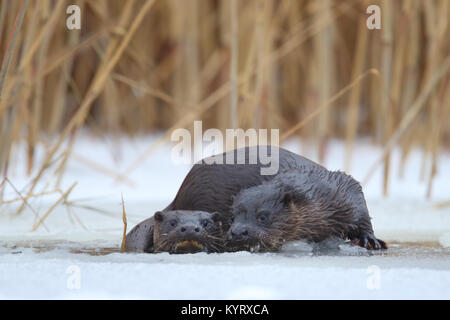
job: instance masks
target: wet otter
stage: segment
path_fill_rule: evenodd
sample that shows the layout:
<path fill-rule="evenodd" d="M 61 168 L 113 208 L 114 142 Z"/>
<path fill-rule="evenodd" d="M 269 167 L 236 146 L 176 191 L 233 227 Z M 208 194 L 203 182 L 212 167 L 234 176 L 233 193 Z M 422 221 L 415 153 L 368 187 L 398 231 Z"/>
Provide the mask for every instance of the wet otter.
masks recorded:
<path fill-rule="evenodd" d="M 162 212 L 156 212 L 154 216 L 155 223 L 154 228 L 154 252 L 186 253 L 205 252 L 224 252 L 224 238 L 219 213 L 215 212 L 211 214 L 207 212 L 182 210 L 183 211 L 170 211 L 163 214 Z"/>
<path fill-rule="evenodd" d="M 179 212 L 183 210 L 188 210 L 210 212 L 218 211 L 224 232 L 228 231 L 230 224 L 232 197 L 242 190 L 258 185 L 265 181 L 273 179 L 276 175 L 261 175 L 261 170 L 270 166 L 276 166 L 280 171 L 292 169 L 304 166 L 314 168 L 322 168 L 321 166 L 310 160 L 281 148 L 268 146 L 253 146 L 234 150 L 203 159 L 193 166 L 185 178 L 174 200 L 162 211 L 163 215 L 175 210 Z M 154 237 L 153 233 L 155 221 L 152 217 L 141 222 L 128 233 L 126 239 L 126 251 L 133 252 L 154 252 L 153 242 L 158 240 L 158 236 Z M 258 155 L 267 153 L 272 159 L 273 163 L 263 162 Z M 229 158 L 240 160 L 239 164 L 226 164 Z M 214 159 L 217 163 L 212 163 Z"/>
<path fill-rule="evenodd" d="M 242 191 L 235 198 L 232 206 L 233 222 L 228 233 L 229 242 L 227 246 L 233 250 L 268 251 L 277 251 L 284 242 L 304 239 L 318 242 L 333 236 L 350 239 L 354 244 L 370 249 L 387 249 L 384 241 L 375 238 L 363 193 L 360 184 L 350 176 L 342 172 L 331 172 L 323 168 L 305 166 L 279 174 L 270 181 Z"/>

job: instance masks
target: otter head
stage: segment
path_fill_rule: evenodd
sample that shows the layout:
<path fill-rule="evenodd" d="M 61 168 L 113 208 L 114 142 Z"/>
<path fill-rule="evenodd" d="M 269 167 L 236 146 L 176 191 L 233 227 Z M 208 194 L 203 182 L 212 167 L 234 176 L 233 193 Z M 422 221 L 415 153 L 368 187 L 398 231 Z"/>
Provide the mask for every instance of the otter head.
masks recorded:
<path fill-rule="evenodd" d="M 269 183 L 253 187 L 242 191 L 234 198 L 232 208 L 232 223 L 227 235 L 227 245 L 236 251 L 240 250 L 257 251 L 275 251 L 279 249 L 283 243 L 289 238 L 289 234 L 293 234 L 295 229 L 291 207 L 294 202 L 301 201 L 303 199 L 294 199 L 295 194 L 274 184 Z"/>
<path fill-rule="evenodd" d="M 222 238 L 223 238 L 219 212 L 210 213 L 202 211 L 176 210 L 174 211 L 160 212 L 156 212 L 154 216 L 155 223 L 154 240 L 155 252 L 185 253 L 208 252 L 214 252 L 218 251 L 223 247 Z"/>

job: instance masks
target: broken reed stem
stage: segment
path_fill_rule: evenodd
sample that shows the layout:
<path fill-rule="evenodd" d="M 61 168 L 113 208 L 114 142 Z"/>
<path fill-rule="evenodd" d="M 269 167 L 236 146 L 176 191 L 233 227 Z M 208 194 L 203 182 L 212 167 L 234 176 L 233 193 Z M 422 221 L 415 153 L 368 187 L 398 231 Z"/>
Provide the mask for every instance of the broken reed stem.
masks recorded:
<path fill-rule="evenodd" d="M 45 223 L 44 222 L 51 213 L 61 202 L 65 201 L 73 189 L 77 184 L 77 182 L 74 182 L 67 191 L 63 193 L 59 199 L 52 205 L 40 219 L 33 227 L 31 231 L 33 231 L 33 232 L 37 230 L 41 224 Z"/>
<path fill-rule="evenodd" d="M 125 209 L 124 201 L 123 197 L 123 193 L 122 196 L 122 217 L 123 223 L 124 225 L 122 242 L 121 247 L 121 252 L 125 252 L 126 241 L 127 223 L 127 217 Z"/>
<path fill-rule="evenodd" d="M 20 199 L 18 200 L 22 200 L 24 205 L 26 205 L 32 212 L 35 216 L 37 218 L 39 218 L 39 215 L 34 209 L 28 202 L 29 197 L 23 197 L 23 195 L 21 193 L 7 177 L 5 175 L 5 178 L 4 178 L 18 195 L 19 195 Z M 49 231 L 46 225 L 44 223 L 43 225 L 47 232 L 48 231 Z M 6 202 L 1 202 L 3 203 L 5 203 Z M 1 203 L 0 204 L 1 206 Z"/>
<path fill-rule="evenodd" d="M 450 200 L 446 200 L 446 201 L 439 202 L 434 205 L 433 207 L 436 209 L 442 209 L 448 207 L 450 207 Z"/>
<path fill-rule="evenodd" d="M 25 196 L 20 195 L 18 198 L 14 198 L 0 201 L 0 206 L 4 204 L 8 204 L 20 201 L 24 201 L 29 199 L 32 198 L 40 197 L 51 194 L 57 193 L 60 191 L 56 190 L 51 190 L 53 191 L 46 191 L 35 194 L 33 194 Z M 15 192 L 18 193 L 18 191 Z"/>

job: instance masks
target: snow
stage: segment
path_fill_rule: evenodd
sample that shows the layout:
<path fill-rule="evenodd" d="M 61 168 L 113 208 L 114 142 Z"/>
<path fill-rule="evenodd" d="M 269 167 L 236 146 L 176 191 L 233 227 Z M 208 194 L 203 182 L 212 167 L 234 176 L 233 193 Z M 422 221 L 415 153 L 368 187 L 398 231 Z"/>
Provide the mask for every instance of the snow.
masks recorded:
<path fill-rule="evenodd" d="M 450 153 L 441 153 L 431 200 L 426 200 L 426 182 L 419 180 L 423 158 L 420 150 L 413 150 L 407 162 L 404 177 L 399 179 L 399 152 L 395 149 L 392 155 L 392 178 L 387 199 L 382 196 L 382 167 L 378 169 L 368 184 L 363 186 L 376 235 L 391 245 L 386 253 L 369 254 L 366 250 L 342 244 L 327 246 L 318 250 L 305 243 L 290 243 L 280 254 L 260 254 L 240 253 L 180 255 L 158 254 L 122 254 L 118 252 L 123 231 L 121 193 L 125 201 L 129 230 L 137 223 L 163 208 L 172 200 L 190 166 L 173 164 L 170 157 L 171 146 L 167 145 L 160 148 L 133 171 L 126 173 L 127 182 L 119 181 L 112 175 L 93 168 L 80 158 L 85 158 L 117 174 L 122 173 L 154 142 L 156 137 L 118 138 L 106 137 L 100 140 L 84 134 L 75 141 L 73 158 L 69 162 L 60 188 L 65 192 L 75 180 L 79 182 L 67 199 L 74 204 L 70 209 L 62 205 L 56 207 L 37 231 L 30 232 L 37 221 L 35 213 L 41 217 L 61 195 L 53 194 L 29 199 L 29 206 L 22 213 L 16 214 L 18 202 L 0 206 L 0 298 L 115 299 L 131 298 L 144 299 L 294 299 L 302 298 L 363 299 L 450 299 L 450 207 L 435 208 L 436 203 L 450 199 Z M 351 174 L 361 182 L 381 151 L 367 141 L 361 140 L 356 145 Z M 25 173 L 23 148 L 18 145 L 8 178 L 18 190 L 24 190 L 36 171 L 28 178 Z M 343 169 L 345 143 L 331 140 L 324 165 L 332 170 Z M 312 144 L 289 141 L 284 147 L 316 160 Z M 19 197 L 7 182 L 3 198 L 7 200 Z M 79 270 L 79 288 L 70 283 Z M 46 150 L 38 147 L 37 158 L 42 157 Z M 35 192 L 43 191 L 46 181 L 36 187 Z M 48 190 L 53 188 L 53 181 Z"/>
<path fill-rule="evenodd" d="M 31 249 L 16 248 L 15 254 L 0 254 L 0 282 L 2 286 L 0 298 L 55 298 L 59 299 L 76 298 L 102 298 L 195 299 L 203 298 L 210 299 L 311 299 L 315 298 L 338 299 L 355 298 L 359 299 L 426 298 L 448 299 L 450 282 L 450 259 L 447 252 L 439 254 L 440 249 L 430 248 L 428 252 L 413 251 L 411 256 L 394 255 L 348 256 L 296 254 L 252 254 L 244 252 L 239 253 L 178 255 L 163 254 L 124 254 L 116 253 L 100 256 L 69 253 L 61 249 L 38 253 Z M 70 268 L 78 269 L 80 277 L 79 288 L 70 285 L 73 274 Z M 368 284 L 377 271 L 379 281 L 372 285 Z"/>

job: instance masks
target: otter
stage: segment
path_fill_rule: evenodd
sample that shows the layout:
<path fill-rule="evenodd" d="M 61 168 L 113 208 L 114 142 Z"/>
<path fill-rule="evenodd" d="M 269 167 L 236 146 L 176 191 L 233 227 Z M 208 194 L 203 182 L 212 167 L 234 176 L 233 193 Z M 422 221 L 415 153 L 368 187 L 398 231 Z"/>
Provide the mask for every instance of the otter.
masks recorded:
<path fill-rule="evenodd" d="M 274 178 L 276 174 L 262 175 L 261 170 L 270 166 L 277 166 L 279 172 L 300 167 L 322 168 L 319 164 L 287 150 L 273 146 L 252 146 L 233 150 L 203 159 L 194 165 L 186 176 L 173 201 L 164 209 L 160 211 L 162 215 L 170 214 L 175 210 L 180 217 L 183 210 L 209 212 L 218 212 L 218 217 L 222 226 L 223 232 L 227 232 L 231 224 L 231 214 L 230 209 L 235 195 L 242 190 L 259 185 Z M 159 241 L 160 234 L 154 233 L 155 219 L 151 216 L 134 227 L 126 236 L 125 250 L 129 252 L 154 252 L 155 248 L 154 243 Z M 271 156 L 274 163 L 261 162 L 260 154 Z M 239 161 L 238 164 L 227 164 L 229 158 Z"/>
<path fill-rule="evenodd" d="M 207 212 L 182 210 L 183 211 L 169 211 L 164 214 L 161 212 L 156 212 L 154 216 L 155 223 L 154 228 L 154 252 L 185 253 L 207 252 L 207 253 L 224 251 L 224 239 L 220 217 L 218 212 L 211 213 Z"/>
<path fill-rule="evenodd" d="M 235 197 L 232 207 L 233 221 L 227 236 L 228 241 L 227 246 L 234 251 L 245 250 L 252 251 L 278 251 L 285 242 L 297 240 L 307 240 L 318 242 L 330 237 L 338 237 L 349 240 L 354 244 L 370 249 L 387 249 L 386 243 L 375 237 L 361 186 L 354 178 L 340 171 L 331 172 L 324 168 L 304 166 L 293 170 L 289 170 L 279 174 L 273 179 L 260 185 L 243 190 Z"/>

